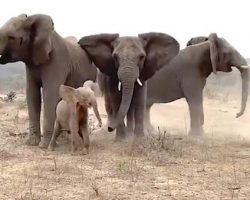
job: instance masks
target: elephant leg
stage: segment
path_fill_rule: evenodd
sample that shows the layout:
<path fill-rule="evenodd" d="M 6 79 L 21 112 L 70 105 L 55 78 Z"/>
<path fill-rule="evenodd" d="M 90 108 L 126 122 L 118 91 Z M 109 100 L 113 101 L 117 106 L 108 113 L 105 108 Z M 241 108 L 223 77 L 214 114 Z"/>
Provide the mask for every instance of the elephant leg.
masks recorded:
<path fill-rule="evenodd" d="M 108 94 L 104 94 L 105 108 L 107 115 L 107 123 L 108 125 L 112 117 L 112 112 L 113 114 L 112 109 L 112 107 L 110 98 Z"/>
<path fill-rule="evenodd" d="M 62 67 L 64 63 L 57 63 L 57 65 L 53 63 L 53 65 L 46 66 L 42 72 L 41 71 L 43 89 L 42 87 L 43 101 L 43 136 L 39 145 L 40 148 L 47 148 L 50 142 L 52 135 L 54 127 L 54 123 L 56 118 L 56 107 L 60 99 L 59 93 L 59 89 L 60 85 L 65 83 L 67 77 L 68 71 Z M 57 71 L 59 66 L 61 71 Z"/>
<path fill-rule="evenodd" d="M 54 150 L 56 144 L 56 140 L 57 138 L 60 134 L 60 125 L 58 121 L 56 120 L 55 122 L 53 134 L 50 142 L 49 145 L 48 149 L 52 151 Z"/>
<path fill-rule="evenodd" d="M 202 98 L 200 98 L 195 100 L 193 99 L 188 101 L 189 110 L 190 116 L 190 128 L 189 135 L 201 135 L 203 134 L 203 130 L 202 126 L 204 121 L 203 109 L 202 102 Z"/>
<path fill-rule="evenodd" d="M 135 109 L 135 127 L 134 132 L 137 137 L 140 137 L 144 135 L 144 117 L 146 101 L 147 88 L 147 84 L 145 81 L 143 86 L 137 86 L 136 90 L 134 95 L 133 102 L 132 102 Z"/>
<path fill-rule="evenodd" d="M 83 154 L 88 154 L 89 152 L 89 147 L 90 143 L 89 136 L 88 128 L 85 124 L 84 126 L 80 127 L 80 129 L 83 139 L 83 146 L 82 151 L 83 149 Z"/>
<path fill-rule="evenodd" d="M 26 75 L 27 80 L 26 95 L 27 103 L 28 107 L 29 123 L 29 131 L 28 136 L 25 142 L 25 144 L 34 146 L 39 144 L 39 143 L 41 139 L 40 118 L 41 110 L 41 93 L 40 88 L 41 84 L 36 79 L 37 77 L 28 70 L 30 69 L 26 69 L 27 74 Z"/>
<path fill-rule="evenodd" d="M 132 103 L 131 105 L 128 112 L 127 117 L 127 132 L 130 136 L 131 135 L 134 133 L 134 125 L 135 127 L 134 121 L 135 117 L 134 119 L 134 110 L 135 112 L 134 107 Z"/>
<path fill-rule="evenodd" d="M 55 120 L 56 116 L 56 108 L 58 101 L 59 103 L 60 98 L 58 94 L 59 88 L 59 84 L 58 86 L 49 88 L 45 87 L 43 89 L 43 96 L 44 108 L 43 127 L 43 137 L 41 138 L 41 142 L 39 143 L 39 147 L 42 148 L 47 148 L 50 142 L 52 136 L 54 125 Z"/>
<path fill-rule="evenodd" d="M 116 136 L 115 141 L 119 141 L 123 140 L 126 136 L 126 130 L 125 123 L 123 122 L 117 126 L 116 131 Z"/>
<path fill-rule="evenodd" d="M 146 105 L 145 114 L 144 122 L 145 124 L 147 133 L 151 133 L 155 131 L 155 130 L 151 122 L 150 113 L 150 111 L 152 104 L 148 105 Z"/>
<path fill-rule="evenodd" d="M 111 118 L 116 117 L 116 115 L 118 111 L 120 104 L 121 100 L 121 96 L 120 93 L 118 93 L 114 87 L 114 84 L 111 80 L 108 84 L 107 93 L 109 98 L 108 100 L 112 110 L 112 113 Z M 119 141 L 124 139 L 126 136 L 126 129 L 124 121 L 121 122 L 121 123 L 117 125 L 116 132 L 116 136 L 115 141 Z M 117 87 L 116 85 L 115 87 Z"/>
<path fill-rule="evenodd" d="M 116 136 L 115 141 L 119 141 L 123 140 L 126 136 L 126 127 L 124 121 L 123 121 L 119 124 L 118 125 L 116 129 Z M 115 109 L 118 110 L 118 108 Z"/>
<path fill-rule="evenodd" d="M 182 84 L 184 95 L 188 104 L 190 117 L 190 126 L 189 135 L 202 135 L 203 133 L 202 125 L 204 121 L 203 108 L 203 96 L 204 80 L 198 77 L 192 81 L 193 80 L 188 79 L 184 79 L 182 83 Z"/>

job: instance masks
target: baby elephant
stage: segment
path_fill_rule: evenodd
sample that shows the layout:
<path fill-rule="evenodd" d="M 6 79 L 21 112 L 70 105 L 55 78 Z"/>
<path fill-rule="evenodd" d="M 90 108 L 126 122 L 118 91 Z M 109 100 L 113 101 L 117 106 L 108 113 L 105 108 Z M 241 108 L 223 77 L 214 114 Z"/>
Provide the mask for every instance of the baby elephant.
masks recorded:
<path fill-rule="evenodd" d="M 80 144 L 87 153 L 89 152 L 89 142 L 88 119 L 88 108 L 93 107 L 94 112 L 99 122 L 99 126 L 102 127 L 102 122 L 98 111 L 96 98 L 93 91 L 86 82 L 83 86 L 76 89 L 65 85 L 61 85 L 59 89 L 59 94 L 62 99 L 58 104 L 56 110 L 56 119 L 54 127 L 54 131 L 49 145 L 49 149 L 53 150 L 55 146 L 57 138 L 63 130 L 71 134 L 72 141 L 72 151 L 75 151 Z"/>

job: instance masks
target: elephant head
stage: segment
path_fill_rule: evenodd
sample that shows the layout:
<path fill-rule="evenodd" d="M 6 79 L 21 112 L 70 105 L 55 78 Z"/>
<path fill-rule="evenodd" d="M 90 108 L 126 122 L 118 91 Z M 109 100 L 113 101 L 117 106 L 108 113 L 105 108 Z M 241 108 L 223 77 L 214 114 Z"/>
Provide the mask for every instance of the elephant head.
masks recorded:
<path fill-rule="evenodd" d="M 208 38 L 203 36 L 198 36 L 200 37 L 196 37 L 192 38 L 188 41 L 186 46 L 194 45 L 199 43 L 204 42 L 208 40 Z"/>
<path fill-rule="evenodd" d="M 94 107 L 93 108 L 94 112 L 99 122 L 100 127 L 101 125 L 101 120 L 100 115 L 98 111 L 98 108 L 96 98 L 94 94 L 94 91 L 86 84 L 82 86 L 84 87 L 80 87 L 76 89 L 72 87 L 64 85 L 61 85 L 59 89 L 59 94 L 62 99 L 67 102 L 67 103 L 70 108 L 71 116 L 73 119 L 77 119 L 79 117 L 78 114 L 79 109 L 81 109 L 81 107 L 86 108 Z"/>
<path fill-rule="evenodd" d="M 223 38 L 219 38 L 214 32 L 207 37 L 202 37 L 192 38 L 188 43 L 188 45 L 192 45 L 207 41 L 209 41 L 210 45 L 210 57 L 212 69 L 212 71 L 216 74 L 217 71 L 227 72 L 231 72 L 232 71 L 232 67 L 235 67 L 240 71 L 242 80 L 242 92 L 241 107 L 240 111 L 237 115 L 237 117 L 239 117 L 244 114 L 247 102 L 249 89 L 249 68 L 248 68 L 246 59 L 231 45 Z"/>
<path fill-rule="evenodd" d="M 54 30 L 54 25 L 52 20 L 49 16 L 40 14 L 28 16 L 24 14 L 17 17 L 13 17 L 5 24 L 0 28 L 0 53 L 1 57 L 0 60 L 0 64 L 5 64 L 11 62 L 22 61 L 33 65 L 37 65 L 44 64 L 48 62 L 50 58 L 50 54 L 52 50 L 52 46 L 51 35 Z"/>
<path fill-rule="evenodd" d="M 102 34 L 84 37 L 79 42 L 82 48 L 86 51 L 90 58 L 99 69 L 103 73 L 111 77 L 117 85 L 115 89 L 121 91 L 121 103 L 114 119 L 110 121 L 109 130 L 111 131 L 122 121 L 123 121 L 129 109 L 132 99 L 135 87 L 139 87 L 143 85 L 145 81 L 154 75 L 156 71 L 163 67 L 166 64 L 179 52 L 179 44 L 174 38 L 166 34 L 160 33 L 151 33 L 138 34 L 138 37 L 121 37 L 117 34 Z"/>

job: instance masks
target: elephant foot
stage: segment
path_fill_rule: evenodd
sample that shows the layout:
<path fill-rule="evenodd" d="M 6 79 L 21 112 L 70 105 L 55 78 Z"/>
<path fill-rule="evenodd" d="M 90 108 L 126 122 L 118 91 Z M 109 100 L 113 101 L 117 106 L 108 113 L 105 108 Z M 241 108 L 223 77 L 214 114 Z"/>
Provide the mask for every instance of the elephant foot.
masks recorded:
<path fill-rule="evenodd" d="M 50 151 L 54 151 L 54 147 L 55 149 L 54 145 L 53 148 L 50 144 L 48 147 L 49 152 Z"/>
<path fill-rule="evenodd" d="M 40 134 L 39 136 L 34 134 L 31 134 L 29 133 L 24 143 L 29 146 L 37 146 L 41 140 Z"/>
<path fill-rule="evenodd" d="M 139 141 L 143 139 L 144 138 L 144 134 L 135 134 L 134 139 L 135 141 Z"/>
<path fill-rule="evenodd" d="M 54 151 L 56 144 L 52 144 L 50 143 L 48 147 L 48 150 L 53 151 Z"/>
<path fill-rule="evenodd" d="M 144 131 L 135 131 L 135 133 L 134 135 L 136 136 L 134 137 L 139 139 L 144 137 Z"/>
<path fill-rule="evenodd" d="M 87 148 L 83 148 L 82 151 L 82 155 L 86 155 L 89 154 L 89 149 Z"/>
<path fill-rule="evenodd" d="M 146 127 L 146 133 L 148 134 L 152 134 L 156 132 L 156 129 L 150 124 L 149 123 Z"/>
<path fill-rule="evenodd" d="M 115 140 L 113 141 L 118 142 L 123 141 L 126 137 L 126 133 L 124 132 L 117 132 L 116 130 L 116 133 Z"/>
<path fill-rule="evenodd" d="M 124 134 L 124 136 L 118 135 L 116 135 L 114 142 L 121 142 L 122 141 L 126 138 Z"/>
<path fill-rule="evenodd" d="M 45 137 L 43 136 L 41 139 L 40 143 L 39 144 L 39 148 L 43 149 L 48 148 L 48 147 L 50 143 L 51 137 L 47 137 L 49 136 Z"/>
<path fill-rule="evenodd" d="M 131 128 L 127 127 L 126 131 L 126 135 L 129 137 L 134 135 L 134 131 L 133 128 Z"/>
<path fill-rule="evenodd" d="M 203 128 L 196 128 L 194 129 L 195 128 L 191 129 L 190 130 L 188 134 L 188 135 L 193 136 L 200 136 L 204 135 L 204 131 Z"/>

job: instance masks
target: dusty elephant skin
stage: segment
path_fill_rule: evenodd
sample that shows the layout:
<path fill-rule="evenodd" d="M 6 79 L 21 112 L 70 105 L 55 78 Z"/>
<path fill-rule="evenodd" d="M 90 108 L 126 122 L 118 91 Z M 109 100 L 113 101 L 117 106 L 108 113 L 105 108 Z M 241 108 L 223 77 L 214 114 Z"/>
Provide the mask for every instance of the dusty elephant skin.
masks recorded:
<path fill-rule="evenodd" d="M 89 79 L 94 81 L 96 77 L 96 69 L 92 66 L 90 61 L 85 52 L 81 49 L 77 43 L 73 44 L 72 37 L 67 40 L 61 37 L 54 29 L 54 24 L 50 16 L 40 14 L 28 16 L 24 15 L 11 18 L 7 23 L 2 26 L 0 30 L 0 55 L 2 55 L 0 59 L 0 64 L 5 64 L 10 62 L 23 61 L 26 65 L 27 91 L 26 90 L 29 117 L 30 123 L 28 137 L 26 143 L 29 145 L 39 145 L 42 149 L 48 146 L 53 130 L 56 106 L 60 98 L 58 93 L 59 87 L 62 84 L 78 87 L 82 86 L 83 82 Z M 43 137 L 41 138 L 40 122 L 41 102 L 41 87 L 44 106 L 43 133 Z"/>
<path fill-rule="evenodd" d="M 166 103 L 174 101 L 181 98 L 186 98 L 189 107 L 191 126 L 189 134 L 196 135 L 200 135 L 203 131 L 202 126 L 204 122 L 203 103 L 203 89 L 206 83 L 206 79 L 212 72 L 216 73 L 217 71 L 228 72 L 232 71 L 231 67 L 235 67 L 240 71 L 242 79 L 242 94 L 241 107 L 240 111 L 237 115 L 237 117 L 241 116 L 245 110 L 248 96 L 249 80 L 249 70 L 246 61 L 241 54 L 224 39 L 217 37 L 217 35 L 213 33 L 208 37 L 199 37 L 193 38 L 187 43 L 188 47 L 180 51 L 178 55 L 167 65 L 162 68 L 153 78 L 148 81 L 147 100 L 145 119 L 149 125 L 148 129 L 152 130 L 150 120 L 150 108 L 155 103 Z"/>
<path fill-rule="evenodd" d="M 105 97 L 106 105 L 110 104 L 107 110 L 109 115 L 108 130 L 110 132 L 116 129 L 116 139 L 120 139 L 125 137 L 125 127 L 124 120 L 125 116 L 133 116 L 133 121 L 135 125 L 133 131 L 137 137 L 144 135 L 144 116 L 146 96 L 147 80 L 154 75 L 156 71 L 160 69 L 164 64 L 169 62 L 179 51 L 179 44 L 174 38 L 166 34 L 160 33 L 146 33 L 138 35 L 138 37 L 121 37 L 117 34 L 102 34 L 84 37 L 78 42 L 84 50 L 85 49 L 91 59 L 103 74 L 104 78 L 99 78 L 102 82 L 100 88 L 105 88 Z"/>
<path fill-rule="evenodd" d="M 72 140 L 71 139 L 72 145 L 72 153 L 79 147 L 79 143 L 88 154 L 89 148 L 89 143 L 88 120 L 88 108 L 93 107 L 94 112 L 99 122 L 100 127 L 102 123 L 98 109 L 96 98 L 93 91 L 89 86 L 85 85 L 76 89 L 65 85 L 61 85 L 59 91 L 60 96 L 62 99 L 58 104 L 56 110 L 56 118 L 54 127 L 54 131 L 49 146 L 49 150 L 54 150 L 55 145 L 57 137 L 59 136 L 62 131 L 66 131 L 70 133 Z"/>

